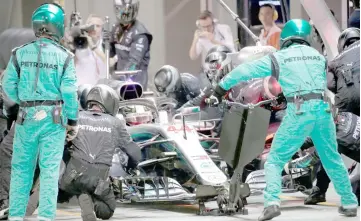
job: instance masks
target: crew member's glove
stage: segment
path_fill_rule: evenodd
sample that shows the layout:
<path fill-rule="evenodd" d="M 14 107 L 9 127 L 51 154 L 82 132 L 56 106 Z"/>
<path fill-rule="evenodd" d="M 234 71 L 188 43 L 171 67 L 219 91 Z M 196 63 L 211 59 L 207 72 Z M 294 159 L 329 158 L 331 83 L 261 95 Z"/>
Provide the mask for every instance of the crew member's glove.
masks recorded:
<path fill-rule="evenodd" d="M 129 71 L 133 71 L 137 70 L 136 67 L 137 65 L 133 63 L 130 63 L 129 61 L 129 63 L 125 65 L 124 70 Z"/>
<path fill-rule="evenodd" d="M 222 88 L 218 85 L 209 98 L 205 100 L 205 104 L 206 103 L 212 106 L 216 106 L 221 102 L 223 97 L 226 95 L 227 91 Z"/>
<path fill-rule="evenodd" d="M 66 140 L 68 141 L 72 141 L 77 136 L 78 130 L 79 129 L 77 125 L 75 126 L 73 126 L 67 125 L 67 129 Z"/>
<path fill-rule="evenodd" d="M 140 171 L 137 169 L 129 169 L 127 172 L 132 176 L 140 176 Z"/>

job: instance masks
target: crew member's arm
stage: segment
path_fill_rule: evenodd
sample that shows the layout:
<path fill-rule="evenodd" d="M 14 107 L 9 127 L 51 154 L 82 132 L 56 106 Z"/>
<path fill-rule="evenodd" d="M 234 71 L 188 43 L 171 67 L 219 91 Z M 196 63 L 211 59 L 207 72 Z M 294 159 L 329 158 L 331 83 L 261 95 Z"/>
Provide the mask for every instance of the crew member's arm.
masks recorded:
<path fill-rule="evenodd" d="M 126 66 L 125 65 L 125 70 L 136 70 L 140 68 L 139 65 L 147 52 L 149 51 L 150 43 L 148 37 L 145 35 L 144 34 L 136 36 L 132 43 L 130 47 L 129 58 L 129 60 Z"/>
<path fill-rule="evenodd" d="M 118 119 L 117 118 L 116 125 L 117 123 L 118 140 L 118 144 L 121 149 L 126 153 L 129 158 L 128 163 L 128 167 L 132 168 L 136 168 L 136 167 L 141 160 L 142 157 L 140 148 L 132 139 L 130 135 L 127 131 L 125 126 L 123 122 Z"/>
<path fill-rule="evenodd" d="M 251 80 L 253 78 L 263 78 L 269 76 L 271 76 L 272 72 L 271 65 L 271 60 L 269 56 L 265 56 L 261 58 L 260 59 L 245 63 L 240 65 L 234 69 L 228 74 L 223 78 L 219 84 L 219 87 L 226 91 L 227 91 L 238 84 L 243 81 Z"/>
<path fill-rule="evenodd" d="M 328 74 L 326 74 L 327 80 L 327 86 L 330 91 L 334 93 L 338 92 L 337 91 L 337 81 L 336 76 L 338 75 L 335 75 L 334 70 L 334 65 L 332 61 L 331 61 L 328 66 L 328 69 L 326 73 Z"/>
<path fill-rule="evenodd" d="M 203 90 L 202 90 L 200 94 L 194 98 L 190 100 L 181 106 L 177 111 L 179 111 L 183 109 L 184 108 L 195 106 L 200 106 L 202 108 L 204 107 L 205 103 L 204 104 L 205 99 L 209 97 L 212 93 L 212 87 L 210 86 L 208 87 L 207 87 Z"/>
<path fill-rule="evenodd" d="M 2 87 L 4 92 L 9 99 L 14 102 L 18 104 L 20 104 L 20 100 L 18 94 L 18 86 L 19 80 L 20 80 L 16 69 L 14 65 L 14 62 L 17 62 L 16 57 L 14 61 L 14 54 L 10 59 L 10 60 L 4 73 L 3 72 L 4 76 L 2 80 Z"/>
<path fill-rule="evenodd" d="M 335 74 L 332 72 L 327 72 L 327 85 L 328 89 L 334 93 L 336 93 L 337 89 L 337 84 Z"/>
<path fill-rule="evenodd" d="M 78 108 L 77 91 L 77 87 L 76 85 L 77 79 L 75 71 L 74 61 L 73 56 L 67 66 L 64 66 L 65 70 L 62 76 L 60 89 L 63 101 L 64 101 L 64 107 L 69 126 L 75 126 L 77 125 L 78 115 Z M 68 55 L 71 56 L 73 55 Z"/>

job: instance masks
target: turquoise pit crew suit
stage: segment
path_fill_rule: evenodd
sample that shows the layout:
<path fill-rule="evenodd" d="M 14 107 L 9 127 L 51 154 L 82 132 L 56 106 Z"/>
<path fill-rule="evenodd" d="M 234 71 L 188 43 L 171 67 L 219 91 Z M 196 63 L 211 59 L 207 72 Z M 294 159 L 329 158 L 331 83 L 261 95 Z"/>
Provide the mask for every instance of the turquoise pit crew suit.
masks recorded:
<path fill-rule="evenodd" d="M 229 89 L 243 81 L 249 80 L 253 78 L 263 78 L 272 75 L 278 79 L 288 103 L 286 114 L 275 136 L 265 167 L 267 185 L 264 193 L 265 209 L 258 220 L 269 220 L 279 215 L 281 184 L 281 172 L 284 166 L 304 142 L 307 136 L 312 137 L 317 151 L 324 166 L 335 187 L 336 191 L 341 197 L 342 205 L 339 209 L 339 213 L 348 216 L 357 216 L 357 199 L 352 191 L 346 168 L 337 149 L 335 126 L 329 109 L 328 103 L 324 102 L 323 95 L 326 85 L 326 59 L 314 49 L 309 46 L 309 38 L 311 30 L 310 24 L 306 20 L 294 19 L 286 23 L 281 33 L 281 50 L 269 56 L 265 56 L 258 60 L 242 64 L 229 73 L 219 84 L 209 99 L 210 103 L 217 104 Z"/>
<path fill-rule="evenodd" d="M 34 172 L 37 160 L 41 171 L 40 175 L 39 220 L 55 220 L 58 190 L 58 183 L 60 164 L 62 158 L 66 133 L 67 128 L 67 140 L 75 139 L 77 131 L 77 119 L 78 109 L 76 79 L 73 56 L 74 55 L 58 44 L 64 33 L 64 10 L 56 4 L 45 3 L 36 9 L 32 16 L 32 24 L 37 40 L 14 49 L 2 82 L 4 92 L 11 100 L 19 104 L 20 108 L 16 124 L 14 142 L 11 174 L 10 193 L 9 220 L 23 220 L 29 198 L 29 192 L 32 185 Z M 62 125 L 67 118 L 67 124 L 66 128 Z"/>

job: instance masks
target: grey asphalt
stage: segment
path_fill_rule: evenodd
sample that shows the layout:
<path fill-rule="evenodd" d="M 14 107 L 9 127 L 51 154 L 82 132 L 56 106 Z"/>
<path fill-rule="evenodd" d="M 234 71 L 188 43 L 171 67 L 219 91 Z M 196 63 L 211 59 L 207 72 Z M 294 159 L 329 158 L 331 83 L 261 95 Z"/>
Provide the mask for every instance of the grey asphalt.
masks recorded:
<path fill-rule="evenodd" d="M 182 205 L 131 205 L 119 204 L 114 215 L 110 220 L 149 221 L 203 221 L 213 221 L 256 220 L 263 209 L 263 195 L 258 196 L 252 196 L 248 198 L 248 215 L 238 215 L 230 217 L 198 216 L 196 215 L 197 207 L 196 205 L 190 205 L 186 206 Z M 284 194 L 282 196 L 281 216 L 280 216 L 272 220 L 279 221 L 339 221 L 343 220 L 352 221 L 360 220 L 360 216 L 353 218 L 347 218 L 338 214 L 337 209 L 339 198 L 331 186 L 327 194 L 327 202 L 316 206 L 307 206 L 303 205 L 304 195 L 300 193 Z M 82 220 L 80 216 L 80 208 L 73 201 L 69 204 L 59 204 L 57 212 L 57 220 L 69 220 L 78 221 Z M 215 208 L 215 202 L 211 202 L 206 205 L 209 208 Z M 36 211 L 34 215 L 26 220 L 36 220 Z"/>

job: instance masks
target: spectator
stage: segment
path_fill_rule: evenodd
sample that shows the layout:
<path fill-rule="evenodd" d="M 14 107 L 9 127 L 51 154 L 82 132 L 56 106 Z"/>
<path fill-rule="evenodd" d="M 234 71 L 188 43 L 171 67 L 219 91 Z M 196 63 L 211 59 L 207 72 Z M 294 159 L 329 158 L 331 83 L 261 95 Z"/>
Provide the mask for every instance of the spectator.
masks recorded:
<path fill-rule="evenodd" d="M 263 45 L 267 45 L 275 47 L 278 51 L 280 48 L 280 44 L 279 46 L 281 29 L 276 25 L 275 21 L 276 21 L 278 17 L 278 13 L 273 4 L 265 4 L 260 7 L 259 15 L 259 19 L 261 22 L 263 26 L 263 28 L 259 37 L 262 44 Z"/>
<path fill-rule="evenodd" d="M 75 62 L 77 78 L 78 78 L 77 85 L 90 84 L 94 85 L 101 79 L 106 78 L 106 66 L 105 57 L 102 46 L 102 39 L 101 32 L 102 34 L 103 21 L 101 17 L 94 15 L 90 15 L 87 20 L 86 25 L 94 25 L 94 30 L 88 32 L 87 35 L 88 43 L 88 47 L 84 49 L 76 49 L 75 54 Z"/>
<path fill-rule="evenodd" d="M 206 10 L 201 13 L 196 22 L 197 28 L 194 34 L 194 38 L 190 49 L 189 54 L 191 60 L 196 60 L 202 53 L 202 67 L 205 61 L 205 57 L 209 50 L 215 46 L 220 45 L 227 46 L 233 53 L 235 50 L 234 42 L 231 30 L 229 26 L 224 24 L 219 24 L 210 11 Z"/>

